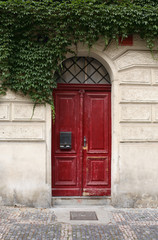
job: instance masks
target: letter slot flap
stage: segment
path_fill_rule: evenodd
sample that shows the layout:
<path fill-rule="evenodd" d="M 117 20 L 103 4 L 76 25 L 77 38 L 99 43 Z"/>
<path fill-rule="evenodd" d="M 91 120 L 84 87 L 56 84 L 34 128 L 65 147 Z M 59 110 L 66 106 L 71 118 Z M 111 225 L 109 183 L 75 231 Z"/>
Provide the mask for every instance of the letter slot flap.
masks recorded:
<path fill-rule="evenodd" d="M 60 132 L 60 149 L 63 150 L 67 150 L 71 149 L 72 143 L 71 144 L 72 136 L 71 138 L 72 133 L 70 132 Z"/>

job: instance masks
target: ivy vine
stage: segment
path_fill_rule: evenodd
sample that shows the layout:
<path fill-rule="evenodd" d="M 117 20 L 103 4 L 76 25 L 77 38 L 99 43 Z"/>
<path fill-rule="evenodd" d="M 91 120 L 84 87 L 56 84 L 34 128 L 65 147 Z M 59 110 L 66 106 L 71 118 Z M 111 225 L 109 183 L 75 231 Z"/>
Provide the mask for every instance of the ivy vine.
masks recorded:
<path fill-rule="evenodd" d="M 25 95 L 29 95 L 34 103 L 48 103 L 53 107 L 53 99 L 52 94 L 53 90 L 56 86 L 56 81 L 54 72 L 59 70 L 59 64 L 64 60 L 67 53 L 70 52 L 70 46 L 73 44 L 77 45 L 79 41 L 87 44 L 89 48 L 101 37 L 105 39 L 105 46 L 112 39 L 118 39 L 118 36 L 126 37 L 131 34 L 139 34 L 141 38 L 146 40 L 148 48 L 153 49 L 155 40 L 158 38 L 158 3 L 154 0 L 66 0 L 45 0 L 41 1 L 23 0 L 9 0 L 5 1 L 0 1 L 0 94 L 5 94 L 8 89 L 17 92 L 21 92 Z"/>

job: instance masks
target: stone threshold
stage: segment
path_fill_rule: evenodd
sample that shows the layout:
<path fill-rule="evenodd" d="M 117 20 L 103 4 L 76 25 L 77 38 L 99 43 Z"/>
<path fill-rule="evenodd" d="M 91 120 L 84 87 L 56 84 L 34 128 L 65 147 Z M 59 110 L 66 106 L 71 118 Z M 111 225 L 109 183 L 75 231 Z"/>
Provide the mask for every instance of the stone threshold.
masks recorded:
<path fill-rule="evenodd" d="M 78 206 L 76 207 L 85 206 L 108 206 L 106 205 L 110 206 L 111 204 L 111 197 L 107 196 L 100 197 L 94 196 L 89 197 L 83 196 L 79 196 L 67 197 L 64 196 L 60 197 L 52 197 L 51 202 L 53 207 L 54 206 Z"/>

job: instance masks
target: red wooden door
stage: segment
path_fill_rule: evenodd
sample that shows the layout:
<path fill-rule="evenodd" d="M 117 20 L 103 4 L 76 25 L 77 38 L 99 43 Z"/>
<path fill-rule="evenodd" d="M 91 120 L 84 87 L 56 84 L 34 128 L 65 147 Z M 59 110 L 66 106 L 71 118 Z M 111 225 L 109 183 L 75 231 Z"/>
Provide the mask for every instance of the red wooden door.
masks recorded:
<path fill-rule="evenodd" d="M 53 170 L 52 181 L 52 196 L 99 196 L 110 195 L 111 179 L 111 115 L 110 111 L 111 107 L 110 86 L 99 86 L 71 85 L 61 85 L 54 93 L 55 100 L 56 118 L 53 128 L 52 141 L 53 139 L 52 148 L 52 166 Z M 60 149 L 60 132 L 71 132 L 72 138 L 72 145 L 71 149 Z"/>

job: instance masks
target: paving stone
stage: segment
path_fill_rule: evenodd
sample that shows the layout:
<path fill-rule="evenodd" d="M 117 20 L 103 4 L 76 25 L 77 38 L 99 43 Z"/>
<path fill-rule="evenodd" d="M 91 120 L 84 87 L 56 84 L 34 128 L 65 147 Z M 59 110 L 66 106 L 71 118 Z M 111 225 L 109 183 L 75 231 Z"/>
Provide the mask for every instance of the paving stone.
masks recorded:
<path fill-rule="evenodd" d="M 158 240 L 158 209 L 106 209 L 113 217 L 114 221 L 109 223 L 101 224 L 93 224 L 93 220 L 91 224 L 74 224 L 58 222 L 52 208 L 50 209 L 20 208 L 7 207 L 0 207 L 0 239 L 3 240 L 70 240 Z"/>

